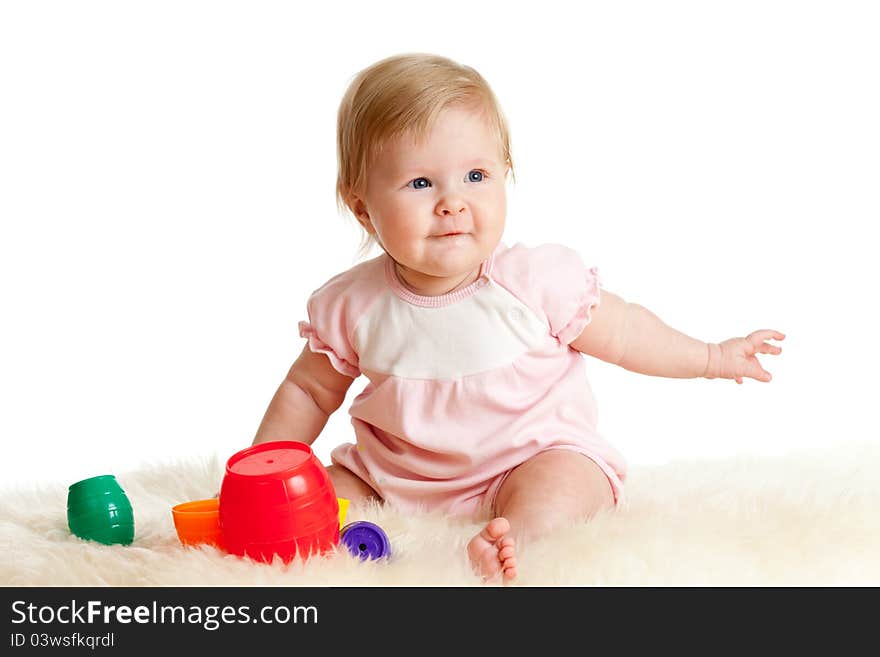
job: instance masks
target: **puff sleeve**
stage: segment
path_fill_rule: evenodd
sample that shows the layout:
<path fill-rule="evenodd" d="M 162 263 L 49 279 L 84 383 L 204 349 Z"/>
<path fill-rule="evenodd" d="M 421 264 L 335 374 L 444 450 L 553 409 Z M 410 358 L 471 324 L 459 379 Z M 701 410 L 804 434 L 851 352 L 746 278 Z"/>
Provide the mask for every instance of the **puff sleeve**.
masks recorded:
<path fill-rule="evenodd" d="M 568 344 L 575 340 L 590 322 L 592 309 L 600 304 L 600 282 L 598 268 L 594 266 L 588 268 L 583 266 L 578 258 L 578 264 L 577 268 L 568 273 L 571 294 L 567 296 L 561 294 L 548 309 L 548 313 L 551 318 L 551 333 L 563 344 Z"/>
<path fill-rule="evenodd" d="M 600 280 L 598 267 L 587 267 L 578 253 L 572 249 L 558 244 L 547 244 L 531 248 L 518 244 L 505 251 L 497 261 L 494 274 L 495 278 L 543 319 L 548 326 L 550 334 L 562 344 L 567 345 L 577 338 L 591 320 L 591 310 L 600 304 Z"/>
<path fill-rule="evenodd" d="M 360 375 L 358 355 L 352 344 L 351 337 L 352 321 L 351 304 L 347 293 L 350 287 L 345 277 L 339 275 L 311 294 L 307 304 L 308 321 L 299 321 L 299 335 L 308 340 L 308 345 L 311 351 L 326 354 L 334 368 L 342 374 L 355 378 Z"/>

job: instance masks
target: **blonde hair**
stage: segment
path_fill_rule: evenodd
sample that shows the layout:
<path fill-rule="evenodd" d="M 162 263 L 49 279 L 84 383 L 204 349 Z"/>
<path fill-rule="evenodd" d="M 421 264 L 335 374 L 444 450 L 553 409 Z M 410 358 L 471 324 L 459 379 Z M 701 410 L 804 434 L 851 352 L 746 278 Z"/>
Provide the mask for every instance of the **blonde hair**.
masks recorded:
<path fill-rule="evenodd" d="M 482 110 L 498 136 L 502 156 L 515 182 L 508 124 L 494 93 L 481 75 L 474 69 L 438 55 L 415 53 L 392 56 L 377 62 L 356 74 L 340 103 L 337 120 L 337 148 L 338 170 L 336 190 L 337 205 L 340 212 L 354 211 L 350 204 L 352 194 L 362 195 L 365 190 L 367 170 L 372 160 L 385 143 L 405 133 L 412 133 L 418 142 L 426 137 L 439 113 L 446 108 L 458 106 Z M 376 239 L 365 231 L 359 255 L 365 255 Z"/>

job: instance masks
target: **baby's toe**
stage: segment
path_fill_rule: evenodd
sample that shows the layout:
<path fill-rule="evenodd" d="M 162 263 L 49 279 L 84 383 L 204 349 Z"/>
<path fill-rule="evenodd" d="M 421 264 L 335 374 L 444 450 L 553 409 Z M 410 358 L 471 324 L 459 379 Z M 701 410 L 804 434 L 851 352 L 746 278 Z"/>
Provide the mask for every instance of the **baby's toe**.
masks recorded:
<path fill-rule="evenodd" d="M 485 539 L 493 542 L 501 538 L 510 531 L 510 525 L 508 520 L 503 517 L 496 517 L 487 524 L 481 533 Z"/>

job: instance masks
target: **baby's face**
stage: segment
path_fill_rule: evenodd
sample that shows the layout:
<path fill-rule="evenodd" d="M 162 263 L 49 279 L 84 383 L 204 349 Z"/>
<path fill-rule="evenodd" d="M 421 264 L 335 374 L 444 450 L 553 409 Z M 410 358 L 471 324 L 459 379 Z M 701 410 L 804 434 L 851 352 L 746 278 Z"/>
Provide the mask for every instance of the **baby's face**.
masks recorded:
<path fill-rule="evenodd" d="M 467 274 L 489 256 L 500 240 L 503 232 L 506 212 L 505 176 L 507 169 L 497 135 L 478 111 L 450 107 L 441 113 L 424 143 L 417 145 L 409 135 L 387 143 L 369 171 L 365 195 L 354 200 L 355 214 L 366 229 L 375 235 L 383 248 L 401 267 L 428 276 L 452 279 Z"/>

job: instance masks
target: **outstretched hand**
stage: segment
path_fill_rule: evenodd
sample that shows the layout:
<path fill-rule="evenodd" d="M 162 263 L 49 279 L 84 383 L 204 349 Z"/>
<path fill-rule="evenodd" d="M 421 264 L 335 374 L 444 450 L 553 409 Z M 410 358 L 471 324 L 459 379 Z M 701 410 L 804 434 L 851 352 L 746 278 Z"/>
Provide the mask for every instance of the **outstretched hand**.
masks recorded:
<path fill-rule="evenodd" d="M 764 369 L 756 357 L 757 353 L 779 355 L 782 351 L 781 347 L 769 344 L 765 341 L 771 339 L 783 341 L 786 335 L 774 330 L 765 329 L 752 332 L 746 337 L 734 338 L 726 340 L 717 345 L 710 345 L 706 378 L 721 378 L 734 379 L 738 384 L 742 384 L 744 376 L 763 382 L 770 382 L 772 375 Z"/>

